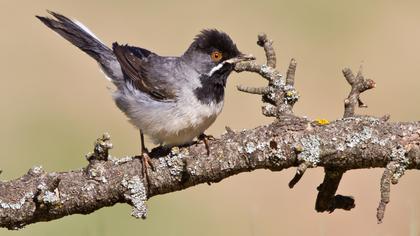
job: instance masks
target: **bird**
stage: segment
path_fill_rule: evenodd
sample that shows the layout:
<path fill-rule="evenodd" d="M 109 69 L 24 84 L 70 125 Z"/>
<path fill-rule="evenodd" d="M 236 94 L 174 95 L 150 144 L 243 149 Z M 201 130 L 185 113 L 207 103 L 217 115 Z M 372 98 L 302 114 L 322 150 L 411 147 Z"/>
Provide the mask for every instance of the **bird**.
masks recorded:
<path fill-rule="evenodd" d="M 190 144 L 197 138 L 204 141 L 209 155 L 207 140 L 208 136 L 203 132 L 212 125 L 222 110 L 227 79 L 233 70 L 236 63 L 255 59 L 252 55 L 247 55 L 239 51 L 236 45 L 227 33 L 214 29 L 204 29 L 197 34 L 185 52 L 179 56 L 161 56 L 147 49 L 126 44 L 113 43 L 111 48 L 107 46 L 86 27 L 81 22 L 52 11 L 47 11 L 51 16 L 35 16 L 44 24 L 97 61 L 105 76 L 114 84 L 116 88 L 112 95 L 116 105 L 128 118 L 130 122 L 140 131 L 142 163 L 154 169 L 143 139 L 145 134 L 156 144 L 166 147 L 180 146 Z M 147 167 L 145 167 L 143 173 L 147 176 Z"/>

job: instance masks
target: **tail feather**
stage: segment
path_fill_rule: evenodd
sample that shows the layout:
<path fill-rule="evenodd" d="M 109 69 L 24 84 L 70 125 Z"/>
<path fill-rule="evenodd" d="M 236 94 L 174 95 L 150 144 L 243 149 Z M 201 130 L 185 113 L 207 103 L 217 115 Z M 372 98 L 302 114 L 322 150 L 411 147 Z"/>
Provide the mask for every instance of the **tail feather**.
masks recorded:
<path fill-rule="evenodd" d="M 41 16 L 35 16 L 48 27 L 56 32 L 71 43 L 86 53 L 97 61 L 101 66 L 107 76 L 108 76 L 117 86 L 122 77 L 121 69 L 117 60 L 112 50 L 102 43 L 89 29 L 79 22 L 70 19 L 56 12 L 48 11 L 55 19 Z"/>

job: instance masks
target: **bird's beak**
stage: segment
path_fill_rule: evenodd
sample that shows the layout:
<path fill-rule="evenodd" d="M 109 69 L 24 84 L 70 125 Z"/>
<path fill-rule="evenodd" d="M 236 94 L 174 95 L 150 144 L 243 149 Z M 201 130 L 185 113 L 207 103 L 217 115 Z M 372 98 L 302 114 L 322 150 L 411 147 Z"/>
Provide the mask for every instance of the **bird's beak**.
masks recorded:
<path fill-rule="evenodd" d="M 235 64 L 239 62 L 246 61 L 254 60 L 256 59 L 253 55 L 249 54 L 242 54 L 242 53 L 238 56 L 227 60 L 224 62 L 231 64 Z"/>

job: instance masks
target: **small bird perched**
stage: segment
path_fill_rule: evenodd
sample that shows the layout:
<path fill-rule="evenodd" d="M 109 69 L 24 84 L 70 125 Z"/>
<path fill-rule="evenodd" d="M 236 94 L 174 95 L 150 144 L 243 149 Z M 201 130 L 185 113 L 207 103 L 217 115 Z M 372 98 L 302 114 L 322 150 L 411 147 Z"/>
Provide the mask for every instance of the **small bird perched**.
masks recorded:
<path fill-rule="evenodd" d="M 96 60 L 107 77 L 115 84 L 116 88 L 113 97 L 118 107 L 140 131 L 141 139 L 141 149 L 144 164 L 150 164 L 144 142 L 144 134 L 148 135 L 155 143 L 169 147 L 191 143 L 195 137 L 205 137 L 204 132 L 215 120 L 222 110 L 226 83 L 227 78 L 234 68 L 234 63 L 255 58 L 241 53 L 227 34 L 214 29 L 201 31 L 196 37 L 184 54 L 178 57 L 163 57 L 143 48 L 113 43 L 112 50 L 103 44 L 89 29 L 79 22 L 68 18 L 60 14 L 48 11 L 55 19 L 46 17 L 36 16 L 43 23 Z"/>

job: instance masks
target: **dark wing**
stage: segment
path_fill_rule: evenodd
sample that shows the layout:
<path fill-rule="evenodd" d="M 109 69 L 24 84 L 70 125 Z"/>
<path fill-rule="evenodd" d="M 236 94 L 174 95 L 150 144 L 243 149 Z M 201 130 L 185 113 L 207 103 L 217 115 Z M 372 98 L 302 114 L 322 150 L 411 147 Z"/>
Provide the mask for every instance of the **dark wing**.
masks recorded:
<path fill-rule="evenodd" d="M 121 68 L 125 76 L 125 79 L 132 83 L 135 88 L 143 92 L 148 94 L 156 100 L 172 100 L 176 98 L 175 91 L 171 90 L 164 81 L 161 80 L 165 78 L 156 78 L 160 75 L 155 73 L 155 77 L 151 76 L 149 72 L 150 70 L 155 72 L 154 68 L 153 63 L 150 62 L 153 57 L 157 57 L 157 55 L 145 49 L 126 45 L 120 45 L 117 43 L 113 43 L 113 50 L 115 55 L 121 66 Z"/>

